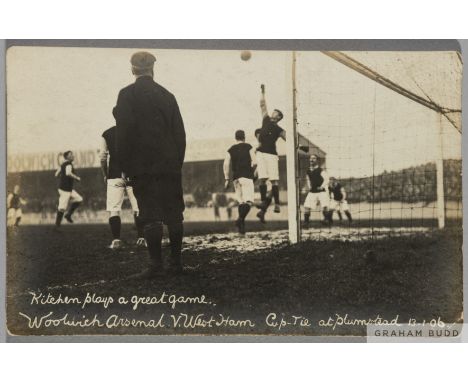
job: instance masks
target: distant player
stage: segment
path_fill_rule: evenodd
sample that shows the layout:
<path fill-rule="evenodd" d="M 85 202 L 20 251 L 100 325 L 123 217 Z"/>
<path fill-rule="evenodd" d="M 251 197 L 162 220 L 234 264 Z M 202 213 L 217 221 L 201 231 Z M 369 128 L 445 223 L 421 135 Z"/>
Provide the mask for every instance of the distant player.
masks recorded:
<path fill-rule="evenodd" d="M 22 216 L 22 211 L 21 206 L 27 204 L 26 200 L 21 197 L 20 192 L 20 186 L 15 184 L 13 192 L 9 193 L 7 197 L 7 206 L 8 210 L 7 215 L 8 226 L 18 227 L 20 223 Z"/>
<path fill-rule="evenodd" d="M 254 185 L 253 181 L 254 173 L 254 169 L 256 165 L 256 160 L 253 147 L 249 144 L 245 142 L 245 132 L 239 129 L 235 134 L 236 144 L 230 147 L 226 155 L 223 168 L 225 179 L 225 189 L 230 185 L 230 174 L 232 168 L 232 178 L 234 187 L 238 201 L 238 218 L 235 223 L 240 234 L 245 234 L 245 219 L 249 212 L 254 202 Z"/>
<path fill-rule="evenodd" d="M 218 198 L 218 193 L 214 192 L 212 195 L 211 201 L 208 202 L 213 208 L 214 217 L 215 221 L 219 221 L 220 219 L 220 208 Z"/>
<path fill-rule="evenodd" d="M 143 225 L 138 217 L 139 211 L 137 201 L 134 195 L 132 186 L 128 180 L 124 178 L 123 173 L 116 155 L 115 138 L 116 129 L 115 126 L 106 130 L 102 135 L 100 153 L 101 168 L 104 177 L 104 181 L 107 187 L 106 208 L 109 213 L 109 224 L 113 240 L 109 248 L 114 249 L 122 248 L 121 233 L 121 219 L 120 215 L 125 194 L 126 192 L 130 202 L 133 213 L 138 236 L 136 244 L 141 247 L 146 247 L 146 241 L 144 238 Z"/>
<path fill-rule="evenodd" d="M 352 218 L 347 201 L 347 196 L 346 192 L 344 188 L 341 184 L 337 182 L 336 178 L 330 176 L 330 184 L 328 189 L 330 194 L 331 203 L 330 204 L 330 214 L 332 217 L 333 211 L 336 211 L 338 215 L 340 221 L 342 221 L 342 216 L 341 212 L 344 212 L 347 218 L 350 223 L 352 222 Z"/>
<path fill-rule="evenodd" d="M 227 216 L 228 220 L 232 220 L 232 209 L 239 206 L 239 202 L 231 197 L 228 197 L 227 200 L 227 204 L 226 208 Z"/>
<path fill-rule="evenodd" d="M 59 189 L 58 187 L 59 200 L 55 226 L 59 229 L 63 216 L 69 223 L 73 223 L 72 216 L 74 212 L 82 202 L 83 198 L 73 189 L 74 181 L 79 181 L 82 179 L 74 173 L 73 160 L 74 162 L 74 155 L 72 151 L 66 151 L 63 155 L 65 160 L 57 170 L 55 176 L 59 178 Z M 68 212 L 65 213 L 68 207 L 69 206 Z"/>
<path fill-rule="evenodd" d="M 310 220 L 310 216 L 311 210 L 319 206 L 322 212 L 324 218 L 323 223 L 327 224 L 331 224 L 331 215 L 329 209 L 330 200 L 328 188 L 329 184 L 329 178 L 326 171 L 320 167 L 319 160 L 316 155 L 311 155 L 310 160 L 310 166 L 307 172 L 307 178 L 309 187 L 309 191 L 304 204 L 305 211 L 304 216 L 305 224 L 308 225 Z"/>
<path fill-rule="evenodd" d="M 264 217 L 271 200 L 267 195 L 267 179 L 272 183 L 271 195 L 275 203 L 274 212 L 280 213 L 279 188 L 279 180 L 278 155 L 276 145 L 278 138 L 286 139 L 286 133 L 277 123 L 283 119 L 283 113 L 276 108 L 270 116 L 267 109 L 265 97 L 265 88 L 262 84 L 262 94 L 260 103 L 262 115 L 262 126 L 258 134 L 259 146 L 256 155 L 257 158 L 259 185 L 261 200 L 264 205 L 257 215 L 262 222 L 264 222 Z"/>

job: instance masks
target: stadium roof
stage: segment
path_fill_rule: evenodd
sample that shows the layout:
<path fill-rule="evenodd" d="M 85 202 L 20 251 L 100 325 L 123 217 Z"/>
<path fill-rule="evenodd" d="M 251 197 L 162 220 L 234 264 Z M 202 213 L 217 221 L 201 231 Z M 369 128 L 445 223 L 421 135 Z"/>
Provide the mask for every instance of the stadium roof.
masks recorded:
<path fill-rule="evenodd" d="M 61 153 L 52 151 L 46 152 L 20 154 L 13 154 L 8 156 L 8 172 L 17 172 L 38 171 L 55 170 L 62 159 Z M 227 149 L 236 142 L 230 138 L 216 138 L 218 139 L 198 140 L 192 140 L 187 143 L 185 162 L 194 162 L 201 161 L 220 160 L 224 159 Z M 86 150 L 74 150 L 75 154 L 75 160 L 74 165 L 78 168 L 91 168 L 100 166 L 100 161 L 97 149 L 90 149 Z M 325 152 L 311 142 L 306 138 L 300 135 L 299 140 L 300 147 L 309 146 L 309 153 L 314 153 L 322 157 L 326 156 Z M 286 155 L 286 146 L 284 141 L 280 139 L 277 146 L 279 156 Z M 250 142 L 252 146 L 256 146 L 255 139 Z"/>

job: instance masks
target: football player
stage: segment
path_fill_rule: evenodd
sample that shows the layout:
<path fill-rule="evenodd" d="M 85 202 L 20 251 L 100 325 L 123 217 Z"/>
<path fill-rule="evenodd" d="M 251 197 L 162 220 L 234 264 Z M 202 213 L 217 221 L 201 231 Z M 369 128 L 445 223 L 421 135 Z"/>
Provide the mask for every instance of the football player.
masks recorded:
<path fill-rule="evenodd" d="M 254 174 L 254 170 L 256 166 L 256 160 L 253 147 L 249 144 L 245 142 L 245 133 L 242 129 L 235 132 L 235 138 L 237 143 L 229 148 L 225 158 L 223 167 L 225 179 L 225 188 L 228 188 L 231 180 L 230 174 L 232 168 L 232 178 L 234 187 L 238 201 L 238 218 L 235 223 L 241 235 L 245 234 L 245 220 L 254 202 L 254 185 L 253 180 Z"/>
<path fill-rule="evenodd" d="M 347 194 L 344 188 L 341 184 L 337 182 L 336 178 L 330 176 L 330 181 L 329 190 L 331 203 L 330 204 L 330 215 L 332 215 L 335 210 L 338 215 L 340 221 L 342 221 L 342 212 L 344 212 L 347 218 L 350 223 L 352 222 L 352 217 L 349 208 L 347 200 Z"/>
<path fill-rule="evenodd" d="M 259 147 L 256 152 L 258 177 L 260 183 L 259 187 L 260 191 L 261 199 L 264 205 L 257 215 L 262 222 L 264 222 L 264 217 L 269 204 L 267 192 L 267 179 L 271 182 L 272 187 L 271 191 L 271 195 L 275 203 L 274 212 L 280 213 L 279 188 L 279 179 L 278 156 L 276 147 L 276 143 L 279 138 L 286 139 L 286 132 L 277 123 L 283 119 L 283 114 L 280 110 L 275 109 L 270 116 L 268 112 L 265 97 L 265 88 L 263 84 L 261 87 L 261 99 L 260 104 L 262 115 L 262 126 L 258 134 Z"/>
<path fill-rule="evenodd" d="M 138 216 L 139 214 L 138 204 L 133 192 L 133 189 L 129 180 L 125 178 L 116 156 L 115 137 L 115 126 L 106 130 L 102 135 L 100 153 L 101 169 L 107 189 L 106 204 L 106 208 L 109 213 L 109 225 L 111 230 L 112 238 L 113 239 L 109 248 L 114 249 L 122 248 L 122 242 L 120 237 L 121 229 L 121 219 L 120 215 L 125 193 L 126 193 L 130 202 L 133 214 L 138 237 L 136 244 L 140 247 L 146 247 L 147 245 L 144 236 L 144 228 L 142 223 Z"/>
<path fill-rule="evenodd" d="M 7 197 L 7 209 L 8 207 L 7 218 L 8 226 L 18 227 L 22 217 L 22 211 L 21 206 L 27 204 L 26 200 L 21 197 L 20 192 L 20 186 L 15 184 L 13 192 L 9 193 Z"/>
<path fill-rule="evenodd" d="M 324 219 L 323 224 L 332 224 L 331 215 L 329 209 L 329 205 L 330 201 L 328 188 L 329 182 L 329 178 L 326 171 L 322 169 L 319 163 L 319 158 L 314 154 L 310 156 L 310 166 L 307 172 L 307 177 L 309 189 L 304 205 L 305 212 L 304 213 L 304 221 L 307 226 L 309 223 L 311 210 L 318 206 L 320 206 Z"/>
<path fill-rule="evenodd" d="M 82 202 L 83 198 L 73 189 L 74 181 L 79 181 L 82 179 L 74 173 L 73 160 L 74 162 L 74 155 L 72 151 L 66 151 L 63 155 L 65 160 L 57 170 L 55 176 L 59 178 L 59 189 L 58 187 L 59 199 L 58 208 L 55 222 L 56 228 L 60 228 L 63 216 L 69 223 L 73 223 L 72 216 L 74 212 Z M 69 206 L 68 212 L 65 213 L 68 207 Z"/>
<path fill-rule="evenodd" d="M 218 198 L 218 193 L 214 192 L 212 195 L 211 201 L 207 202 L 213 207 L 214 217 L 215 221 L 219 221 L 220 219 L 220 208 Z"/>

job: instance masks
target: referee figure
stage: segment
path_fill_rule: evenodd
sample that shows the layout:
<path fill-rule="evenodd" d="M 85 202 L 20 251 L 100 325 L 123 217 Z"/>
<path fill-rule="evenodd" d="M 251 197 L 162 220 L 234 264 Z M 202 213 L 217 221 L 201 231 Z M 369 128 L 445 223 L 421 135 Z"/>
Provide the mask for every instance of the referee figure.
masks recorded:
<path fill-rule="evenodd" d="M 155 58 L 152 54 L 143 51 L 133 54 L 130 61 L 133 75 L 137 78 L 134 83 L 122 89 L 119 93 L 115 109 L 116 125 L 116 143 L 117 155 L 124 173 L 131 181 L 140 211 L 140 218 L 144 227 L 144 236 L 146 240 L 150 257 L 150 267 L 135 277 L 142 278 L 154 278 L 163 272 L 162 250 L 163 224 L 168 226 L 171 249 L 171 255 L 167 271 L 171 274 L 179 274 L 183 272 L 181 256 L 183 233 L 183 218 L 184 204 L 182 184 L 182 170 L 186 146 L 186 136 L 183 122 L 175 96 L 153 80 Z"/>

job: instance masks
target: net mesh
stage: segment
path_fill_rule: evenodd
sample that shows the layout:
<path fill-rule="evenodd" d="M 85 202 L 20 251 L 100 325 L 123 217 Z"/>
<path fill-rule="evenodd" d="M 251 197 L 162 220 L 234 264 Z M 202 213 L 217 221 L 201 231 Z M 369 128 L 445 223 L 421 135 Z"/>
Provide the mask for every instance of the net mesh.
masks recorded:
<path fill-rule="evenodd" d="M 417 232 L 438 227 L 437 178 L 437 161 L 443 158 L 444 204 L 446 222 L 461 219 L 461 88 L 462 64 L 457 52 L 343 52 L 348 62 L 342 62 L 329 55 L 317 52 L 302 52 L 297 54 L 296 68 L 297 84 L 297 131 L 325 151 L 321 161 L 329 176 L 335 177 L 345 190 L 353 223 L 349 224 L 343 210 L 341 216 L 335 211 L 333 225 L 323 224 L 322 205 L 315 206 L 308 227 L 303 227 L 302 233 L 304 237 L 335 234 L 355 237 L 384 233 L 400 233 Z M 306 180 L 308 159 L 299 158 L 299 186 L 302 206 L 309 190 Z M 331 201 L 331 207 L 344 208 Z M 410 99 L 405 92 L 415 97 Z"/>

